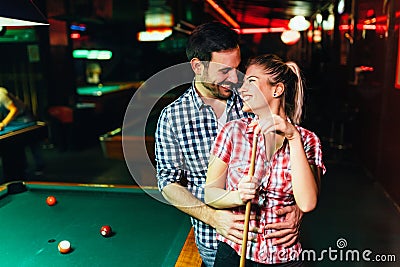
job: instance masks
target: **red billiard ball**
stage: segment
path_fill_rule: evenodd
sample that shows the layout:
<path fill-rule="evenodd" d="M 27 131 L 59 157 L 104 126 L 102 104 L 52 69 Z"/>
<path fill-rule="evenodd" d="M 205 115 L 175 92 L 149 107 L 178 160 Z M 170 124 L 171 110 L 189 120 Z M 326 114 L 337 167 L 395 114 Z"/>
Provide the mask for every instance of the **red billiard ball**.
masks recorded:
<path fill-rule="evenodd" d="M 71 245 L 69 241 L 65 240 L 61 241 L 58 245 L 58 250 L 63 254 L 68 253 L 71 249 Z"/>
<path fill-rule="evenodd" d="M 100 230 L 101 235 L 104 237 L 109 237 L 111 235 L 112 231 L 111 227 L 107 225 L 103 226 L 102 226 Z"/>
<path fill-rule="evenodd" d="M 46 200 L 46 203 L 50 206 L 51 206 L 55 205 L 57 201 L 55 197 L 53 196 L 48 196 Z"/>

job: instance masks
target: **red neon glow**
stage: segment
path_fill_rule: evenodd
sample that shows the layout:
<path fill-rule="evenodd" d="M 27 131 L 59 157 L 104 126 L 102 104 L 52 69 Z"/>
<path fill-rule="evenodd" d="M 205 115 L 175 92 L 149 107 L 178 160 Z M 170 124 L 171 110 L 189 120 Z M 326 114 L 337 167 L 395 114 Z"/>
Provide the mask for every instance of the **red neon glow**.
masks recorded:
<path fill-rule="evenodd" d="M 240 34 L 248 34 L 265 33 L 269 33 L 284 32 L 286 29 L 283 27 L 277 27 L 275 28 L 250 28 L 238 29 L 234 29 Z"/>
<path fill-rule="evenodd" d="M 285 27 L 287 30 L 288 26 L 289 20 L 279 19 L 276 18 L 270 19 L 271 18 L 252 16 L 249 12 L 244 15 L 240 15 L 240 13 L 238 13 L 237 20 L 239 22 L 243 24 L 241 25 L 253 25 L 253 27 L 258 27 L 262 28 L 266 26 L 267 25 L 274 28 L 279 27 Z"/>
<path fill-rule="evenodd" d="M 81 37 L 80 33 L 71 33 L 70 36 L 71 39 L 79 39 Z"/>
<path fill-rule="evenodd" d="M 233 28 L 240 28 L 240 25 L 224 11 L 217 3 L 212 0 L 206 0 L 208 4 L 209 3 L 224 19 L 230 23 Z"/>
<path fill-rule="evenodd" d="M 381 16 L 379 16 L 374 19 L 376 23 L 377 22 L 385 22 L 385 24 L 387 20 L 387 16 L 385 15 Z M 398 11 L 395 13 L 395 17 L 398 18 L 400 17 L 400 11 Z M 368 19 L 365 23 L 369 24 L 366 22 L 370 21 L 372 21 Z"/>
<path fill-rule="evenodd" d="M 361 71 L 366 72 L 370 72 L 374 71 L 374 68 L 370 66 L 366 66 L 362 65 L 363 66 L 360 66 Z"/>
<path fill-rule="evenodd" d="M 385 31 L 386 29 L 386 25 L 370 25 L 358 24 L 357 27 L 358 30 L 368 30 Z M 339 30 L 345 31 L 350 30 L 353 28 L 352 25 L 339 25 Z"/>

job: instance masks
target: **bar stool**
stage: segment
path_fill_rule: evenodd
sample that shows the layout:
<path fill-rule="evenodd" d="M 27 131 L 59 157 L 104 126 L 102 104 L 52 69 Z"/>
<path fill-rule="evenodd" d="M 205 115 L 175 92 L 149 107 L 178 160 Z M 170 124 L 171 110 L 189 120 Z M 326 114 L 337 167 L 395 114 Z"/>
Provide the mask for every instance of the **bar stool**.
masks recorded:
<path fill-rule="evenodd" d="M 73 108 L 66 106 L 52 106 L 48 108 L 48 113 L 52 119 L 50 125 L 50 137 L 54 143 L 56 147 L 62 151 L 66 150 L 72 146 L 73 122 L 74 124 Z"/>

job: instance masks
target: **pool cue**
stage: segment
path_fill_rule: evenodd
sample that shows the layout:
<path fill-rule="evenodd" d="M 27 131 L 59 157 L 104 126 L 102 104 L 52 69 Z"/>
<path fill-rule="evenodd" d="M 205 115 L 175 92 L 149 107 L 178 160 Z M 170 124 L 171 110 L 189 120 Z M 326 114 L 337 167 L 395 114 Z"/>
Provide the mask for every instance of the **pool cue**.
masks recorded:
<path fill-rule="evenodd" d="M 244 267 L 245 265 L 246 256 L 247 244 L 249 227 L 249 223 L 251 207 L 251 200 L 249 200 L 246 204 L 245 216 L 244 227 L 242 245 L 241 257 L 240 262 L 240 267 Z M 251 157 L 250 165 L 248 174 L 250 177 L 254 175 L 255 163 L 258 134 L 258 133 L 254 132 Z"/>

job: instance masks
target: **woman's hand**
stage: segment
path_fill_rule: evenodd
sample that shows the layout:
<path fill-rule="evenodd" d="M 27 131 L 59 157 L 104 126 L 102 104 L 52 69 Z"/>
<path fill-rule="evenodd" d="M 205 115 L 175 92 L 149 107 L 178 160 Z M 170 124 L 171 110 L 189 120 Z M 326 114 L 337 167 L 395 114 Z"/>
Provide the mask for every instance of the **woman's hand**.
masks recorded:
<path fill-rule="evenodd" d="M 243 203 L 243 204 L 255 198 L 257 189 L 257 186 L 255 182 L 252 182 L 255 180 L 254 177 L 245 176 L 239 181 L 238 186 L 238 190 L 240 198 Z"/>
<path fill-rule="evenodd" d="M 287 120 L 283 118 L 278 115 L 272 114 L 272 116 L 267 119 L 260 119 L 251 123 L 250 126 L 256 126 L 255 131 L 258 131 L 264 134 L 267 134 L 271 132 L 274 132 L 287 138 L 289 141 L 295 139 L 296 137 L 300 137 L 300 135 L 295 126 Z"/>

